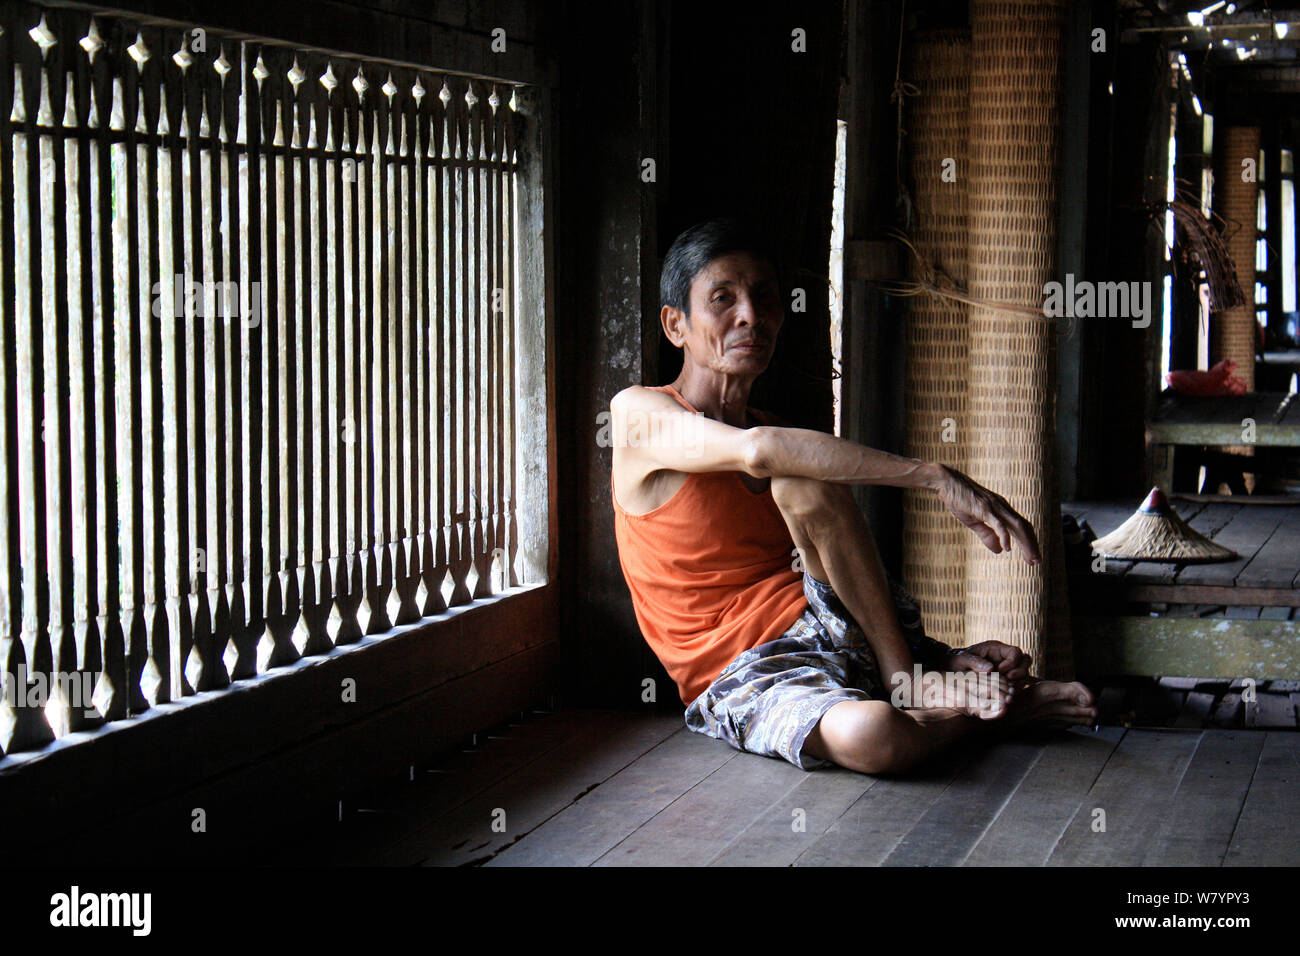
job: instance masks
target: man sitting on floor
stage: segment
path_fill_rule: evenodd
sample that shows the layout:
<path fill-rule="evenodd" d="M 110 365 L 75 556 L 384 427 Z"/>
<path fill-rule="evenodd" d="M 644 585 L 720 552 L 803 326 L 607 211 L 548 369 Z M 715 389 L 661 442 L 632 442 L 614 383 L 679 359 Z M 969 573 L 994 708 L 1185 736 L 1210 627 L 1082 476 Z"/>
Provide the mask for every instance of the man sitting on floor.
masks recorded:
<path fill-rule="evenodd" d="M 785 313 L 775 259 L 736 221 L 712 220 L 687 229 L 673 243 L 663 265 L 661 327 L 683 353 L 683 370 L 672 386 L 627 388 L 611 400 L 612 492 L 618 550 L 642 634 L 677 684 L 686 709 L 686 726 L 751 752 L 784 758 L 804 770 L 832 763 L 867 774 L 906 771 L 942 747 L 985 726 L 1090 724 L 1097 720 L 1093 697 L 1084 685 L 1029 678 L 1030 657 L 1013 646 L 994 640 L 956 651 L 924 635 L 915 601 L 884 572 L 874 541 L 847 485 L 878 484 L 934 490 L 949 511 L 996 553 L 1011 552 L 1013 541 L 1026 563 L 1041 561 L 1033 528 L 1003 498 L 952 468 L 882 452 L 820 432 L 783 426 L 747 405 L 752 383 L 768 366 Z M 925 668 L 919 687 L 913 662 Z"/>

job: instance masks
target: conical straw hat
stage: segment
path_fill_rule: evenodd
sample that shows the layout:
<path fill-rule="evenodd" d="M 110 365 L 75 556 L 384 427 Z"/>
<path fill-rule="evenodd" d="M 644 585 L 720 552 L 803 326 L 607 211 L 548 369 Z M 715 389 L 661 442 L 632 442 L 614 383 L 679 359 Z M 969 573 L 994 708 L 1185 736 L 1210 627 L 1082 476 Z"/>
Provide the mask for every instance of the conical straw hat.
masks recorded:
<path fill-rule="evenodd" d="M 1209 562 L 1236 559 L 1238 554 L 1210 540 L 1189 526 L 1169 505 L 1163 493 L 1155 486 L 1139 509 L 1113 532 L 1092 542 L 1092 548 L 1108 558 L 1181 562 Z"/>

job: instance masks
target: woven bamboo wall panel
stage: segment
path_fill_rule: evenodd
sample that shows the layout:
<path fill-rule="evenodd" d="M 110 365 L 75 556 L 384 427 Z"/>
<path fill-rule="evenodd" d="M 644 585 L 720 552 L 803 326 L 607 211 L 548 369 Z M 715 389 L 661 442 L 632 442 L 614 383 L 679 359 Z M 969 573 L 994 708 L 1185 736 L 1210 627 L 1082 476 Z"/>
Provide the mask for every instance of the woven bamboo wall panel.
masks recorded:
<path fill-rule="evenodd" d="M 1222 214 L 1227 223 L 1227 243 L 1245 299 L 1245 305 L 1216 313 L 1211 320 L 1212 363 L 1228 358 L 1237 364 L 1235 374 L 1246 382 L 1249 390 L 1254 390 L 1255 341 L 1257 324 L 1255 316 L 1255 250 L 1258 194 L 1259 183 L 1243 181 L 1242 159 L 1258 160 L 1261 139 L 1259 127 L 1230 127 L 1226 130 L 1216 178 L 1222 197 Z"/>
<path fill-rule="evenodd" d="M 1055 324 L 1047 320 L 972 306 L 970 334 L 968 474 L 1005 497 L 1037 529 L 1044 561 L 1031 567 L 1016 557 L 992 554 L 969 535 L 967 547 L 967 643 L 999 639 L 1032 653 L 1039 676 L 1065 677 L 1073 670 L 1055 470 Z M 1063 10 L 1062 3 L 972 0 L 972 29 L 970 235 L 970 292 L 976 300 L 1041 308 L 1043 285 L 1055 276 Z"/>
<path fill-rule="evenodd" d="M 968 280 L 969 229 L 966 195 L 969 175 L 968 112 L 970 77 L 970 36 L 966 31 L 935 31 L 919 37 L 907 75 L 920 91 L 910 102 L 908 129 L 911 172 L 917 216 L 913 236 L 918 253 L 963 288 Z M 969 334 L 969 310 L 965 304 L 927 296 L 916 297 L 908 320 L 906 394 L 907 455 L 965 470 Z M 965 642 L 965 538 L 970 532 L 950 515 L 932 492 L 909 490 L 904 493 L 904 582 L 920 603 L 927 633 L 953 646 Z M 951 159 L 956 181 L 945 181 L 944 163 Z M 922 278 L 919 263 L 912 278 Z"/>

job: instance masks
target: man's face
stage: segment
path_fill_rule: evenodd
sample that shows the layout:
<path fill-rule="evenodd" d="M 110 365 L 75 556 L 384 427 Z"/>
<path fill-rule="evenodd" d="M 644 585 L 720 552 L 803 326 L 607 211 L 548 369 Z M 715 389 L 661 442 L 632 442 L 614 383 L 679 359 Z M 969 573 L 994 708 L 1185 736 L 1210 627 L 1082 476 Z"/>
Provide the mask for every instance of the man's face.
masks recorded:
<path fill-rule="evenodd" d="M 764 259 L 742 252 L 723 255 L 714 260 L 694 278 L 690 293 L 690 320 L 679 317 L 672 324 L 677 336 L 672 341 L 684 348 L 684 360 L 723 374 L 753 378 L 765 370 L 773 354 L 776 338 L 784 317 L 775 271 Z"/>

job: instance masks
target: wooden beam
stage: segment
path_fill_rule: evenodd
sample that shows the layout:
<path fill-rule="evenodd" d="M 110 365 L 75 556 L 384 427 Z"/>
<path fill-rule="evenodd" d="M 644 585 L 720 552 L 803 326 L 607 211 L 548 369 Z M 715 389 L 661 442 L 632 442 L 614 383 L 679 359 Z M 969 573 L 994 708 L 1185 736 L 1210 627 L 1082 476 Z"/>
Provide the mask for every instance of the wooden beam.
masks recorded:
<path fill-rule="evenodd" d="M 1125 586 L 1120 578 L 1115 585 L 1122 600 L 1137 602 L 1224 605 L 1258 607 L 1300 607 L 1300 590 L 1288 588 L 1259 588 L 1222 586 L 1133 584 Z M 1098 584 L 1105 582 L 1105 577 L 1098 577 Z"/>
<path fill-rule="evenodd" d="M 1253 677 L 1257 679 L 1284 677 L 1300 672 L 1300 628 L 1293 622 L 1212 618 L 1084 617 L 1075 619 L 1077 669 L 1081 675 L 1169 675 L 1211 677 Z"/>

